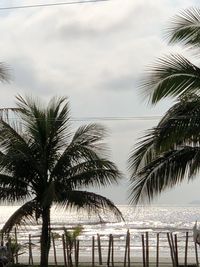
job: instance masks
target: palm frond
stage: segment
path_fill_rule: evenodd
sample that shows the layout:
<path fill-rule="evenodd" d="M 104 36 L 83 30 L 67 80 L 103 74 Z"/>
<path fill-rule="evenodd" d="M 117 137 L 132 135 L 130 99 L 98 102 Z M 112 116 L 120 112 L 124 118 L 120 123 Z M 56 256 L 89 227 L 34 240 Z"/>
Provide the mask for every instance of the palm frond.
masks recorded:
<path fill-rule="evenodd" d="M 1 148 L 0 163 L 0 169 L 12 173 L 13 176 L 23 177 L 26 181 L 26 178 L 30 177 L 30 173 L 40 172 L 39 165 L 34 156 L 34 150 L 32 150 L 28 140 L 26 140 L 27 137 L 22 135 L 22 134 L 10 125 L 3 120 L 0 120 L 0 144 Z"/>
<path fill-rule="evenodd" d="M 136 144 L 131 152 L 130 156 L 128 160 L 129 168 L 130 171 L 134 173 L 137 172 L 140 167 L 152 161 L 156 154 L 156 143 L 157 135 L 155 130 L 153 128 L 151 131 L 150 129 L 141 141 L 140 141 Z"/>
<path fill-rule="evenodd" d="M 30 201 L 21 206 L 21 207 L 14 212 L 6 222 L 3 227 L 1 231 L 4 233 L 9 233 L 12 229 L 15 226 L 19 226 L 26 223 L 28 219 L 30 221 L 37 219 L 40 215 L 40 211 L 38 208 L 37 203 L 35 199 L 34 199 Z"/>
<path fill-rule="evenodd" d="M 190 48 L 200 48 L 200 9 L 198 8 L 191 8 L 185 10 L 181 12 L 172 19 L 170 27 L 166 30 L 166 37 L 169 38 L 169 42 L 172 43 L 182 43 L 186 46 Z"/>
<path fill-rule="evenodd" d="M 103 126 L 95 124 L 90 124 L 85 126 L 79 127 L 75 133 L 71 141 L 57 160 L 57 161 L 52 172 L 51 177 L 56 176 L 60 176 L 62 175 L 66 177 L 69 173 L 69 169 L 74 166 L 76 166 L 80 163 L 85 162 L 90 162 L 94 161 L 95 162 L 103 160 L 103 155 L 104 157 L 106 150 L 105 145 L 102 141 L 106 134 L 106 130 Z"/>
<path fill-rule="evenodd" d="M 181 96 L 187 93 L 194 93 L 199 90 L 200 78 L 200 69 L 189 61 L 183 57 L 179 55 L 172 54 L 172 55 L 161 58 L 156 61 L 153 67 L 149 68 L 148 73 L 145 77 L 141 83 L 141 86 L 144 92 L 144 94 L 148 96 L 150 101 L 154 104 L 160 100 L 168 96 L 176 97 Z"/>
<path fill-rule="evenodd" d="M 99 159 L 97 160 L 93 160 L 80 163 L 74 166 L 73 166 L 64 173 L 59 177 L 63 177 L 63 179 L 56 179 L 62 184 L 67 186 L 71 188 L 76 188 L 92 186 L 98 186 L 98 187 L 110 185 L 118 182 L 122 175 L 119 171 L 114 163 L 105 159 Z"/>
<path fill-rule="evenodd" d="M 64 192 L 60 194 L 59 198 L 56 203 L 63 206 L 65 208 L 70 208 L 68 209 L 74 208 L 78 210 L 81 209 L 86 209 L 89 213 L 91 212 L 98 213 L 103 210 L 104 211 L 110 211 L 115 215 L 117 219 L 122 220 L 123 218 L 121 211 L 114 205 L 114 203 L 107 198 L 97 194 L 91 192 L 74 190 L 69 190 L 71 191 L 64 191 Z"/>
<path fill-rule="evenodd" d="M 14 202 L 27 199 L 29 196 L 30 198 L 30 192 L 28 189 L 29 184 L 23 179 L 18 177 L 15 177 L 8 175 L 0 173 L 0 201 L 4 202 L 2 201 Z"/>
<path fill-rule="evenodd" d="M 71 144 L 74 145 L 78 145 L 81 147 L 89 148 L 97 153 L 100 152 L 102 156 L 103 151 L 104 152 L 106 152 L 106 148 L 104 143 L 102 143 L 102 140 L 107 136 L 107 132 L 105 128 L 101 125 L 97 124 L 88 124 L 90 125 L 85 125 L 78 128 L 73 137 Z"/>
<path fill-rule="evenodd" d="M 161 120 L 156 128 L 157 134 L 157 147 L 162 148 L 162 150 L 165 150 L 182 145 L 190 145 L 192 146 L 200 144 L 200 138 L 199 134 L 200 130 L 200 96 L 193 94 L 187 94 L 186 96 L 178 100 L 178 102 L 171 108 L 167 111 L 162 120 Z"/>
<path fill-rule="evenodd" d="M 165 190 L 174 186 L 180 183 L 185 179 L 190 180 L 195 172 L 191 172 L 191 167 L 197 156 L 200 152 L 200 147 L 186 147 L 186 146 L 177 150 L 170 150 L 169 152 L 158 154 L 156 158 L 152 161 L 145 165 L 140 169 L 132 175 L 131 179 L 130 196 L 131 203 L 138 203 L 146 200 L 150 201 L 158 195 Z"/>
<path fill-rule="evenodd" d="M 5 63 L 1 62 L 0 63 L 0 81 L 3 82 L 7 82 L 9 81 L 11 77 L 10 76 L 9 70 Z"/>

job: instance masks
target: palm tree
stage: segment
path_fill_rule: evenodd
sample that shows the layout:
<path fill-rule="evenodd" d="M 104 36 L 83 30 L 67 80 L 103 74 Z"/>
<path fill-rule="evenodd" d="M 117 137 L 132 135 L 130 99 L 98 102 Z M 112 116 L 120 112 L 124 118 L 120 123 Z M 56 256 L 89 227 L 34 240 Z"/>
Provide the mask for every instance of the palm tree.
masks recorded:
<path fill-rule="evenodd" d="M 129 165 L 132 175 L 131 179 L 130 198 L 131 202 L 135 204 L 144 201 L 150 201 L 167 189 L 171 188 L 185 180 L 192 181 L 200 169 L 200 96 L 196 94 L 190 94 L 179 99 L 175 105 L 170 109 L 167 112 L 156 127 L 150 129 L 140 142 L 138 142 L 129 159 Z"/>
<path fill-rule="evenodd" d="M 14 225 L 19 224 L 26 218 L 41 218 L 42 222 L 41 237 L 41 250 L 40 267 L 48 267 L 48 257 L 50 245 L 50 211 L 52 204 L 60 205 L 66 208 L 84 208 L 88 210 L 97 212 L 101 209 L 108 209 L 113 212 L 118 218 L 122 218 L 122 214 L 110 200 L 100 195 L 80 189 L 95 186 L 106 186 L 117 182 L 121 175 L 117 168 L 112 162 L 107 159 L 103 142 L 106 133 L 104 127 L 96 124 L 91 124 L 79 127 L 73 136 L 70 126 L 69 107 L 66 98 L 55 98 L 51 100 L 46 108 L 37 101 L 30 98 L 24 98 L 17 96 L 17 110 L 14 121 L 10 121 L 0 120 L 0 197 L 1 201 L 21 201 L 25 203 L 8 219 L 2 230 L 8 233 Z"/>
<path fill-rule="evenodd" d="M 149 70 L 147 75 L 145 75 L 144 79 L 141 84 L 144 91 L 144 94 L 148 96 L 152 104 L 156 103 L 160 100 L 168 96 L 174 97 L 181 96 L 188 93 L 194 93 L 199 92 L 200 86 L 200 68 L 191 62 L 181 55 L 177 54 L 170 54 L 170 55 L 159 58 L 153 65 Z M 184 11 L 174 17 L 171 23 L 166 32 L 166 36 L 168 39 L 170 44 L 181 44 L 185 47 L 195 51 L 195 52 L 199 52 L 200 46 L 200 8 L 192 8 Z"/>
<path fill-rule="evenodd" d="M 155 63 L 148 71 L 141 83 L 144 93 L 149 99 L 152 104 L 155 104 L 162 99 L 169 96 L 178 98 L 177 102 L 165 115 L 156 127 L 150 129 L 133 150 L 129 159 L 129 167 L 132 175 L 131 178 L 130 199 L 132 203 L 136 203 L 146 200 L 150 201 L 156 196 L 166 189 L 172 187 L 186 179 L 190 180 L 194 178 L 200 166 L 199 162 L 200 158 L 199 136 L 200 130 L 199 124 L 200 108 L 200 99 L 199 95 L 200 83 L 200 68 L 181 55 L 177 54 L 170 54 L 170 55 L 159 58 Z M 197 53 L 200 46 L 200 8 L 192 8 L 184 11 L 174 17 L 166 32 L 166 36 L 171 44 L 181 43 L 184 47 L 195 50 Z"/>

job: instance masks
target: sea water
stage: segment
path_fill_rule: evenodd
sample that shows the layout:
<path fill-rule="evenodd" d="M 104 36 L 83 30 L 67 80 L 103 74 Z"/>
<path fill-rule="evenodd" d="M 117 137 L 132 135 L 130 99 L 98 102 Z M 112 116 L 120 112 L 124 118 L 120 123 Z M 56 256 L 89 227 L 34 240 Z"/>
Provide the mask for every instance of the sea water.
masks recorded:
<path fill-rule="evenodd" d="M 51 211 L 51 223 L 52 231 L 61 234 L 63 233 L 63 228 L 71 229 L 78 225 L 82 227 L 82 232 L 79 237 L 80 243 L 80 254 L 89 257 L 91 253 L 92 236 L 100 235 L 103 255 L 106 256 L 108 251 L 108 245 L 109 235 L 112 234 L 114 238 L 114 250 L 118 257 L 123 259 L 127 230 L 129 230 L 130 234 L 131 255 L 134 257 L 140 257 L 142 254 L 142 235 L 148 233 L 149 237 L 150 255 L 155 256 L 157 244 L 157 233 L 159 233 L 159 237 L 160 257 L 169 257 L 170 255 L 169 245 L 167 237 L 167 233 L 177 234 L 179 254 L 183 256 L 185 251 L 186 232 L 189 231 L 189 256 L 194 257 L 195 255 L 194 244 L 192 235 L 192 231 L 195 221 L 200 221 L 200 206 L 196 206 L 192 205 L 188 206 L 140 206 L 136 207 L 125 205 L 118 206 L 123 215 L 124 220 L 117 220 L 112 213 L 105 210 L 98 214 L 90 213 L 89 215 L 86 211 L 66 210 L 67 209 L 53 207 Z M 25 244 L 27 243 L 29 234 L 31 235 L 35 251 L 39 250 L 39 238 L 41 226 L 40 220 L 36 223 L 28 221 L 27 224 L 21 226 L 18 230 L 18 241 Z M 2 227 L 5 222 L 13 212 L 19 208 L 18 206 L 0 206 L 0 227 Z M 56 243 L 58 255 L 62 255 L 62 241 L 58 239 Z"/>

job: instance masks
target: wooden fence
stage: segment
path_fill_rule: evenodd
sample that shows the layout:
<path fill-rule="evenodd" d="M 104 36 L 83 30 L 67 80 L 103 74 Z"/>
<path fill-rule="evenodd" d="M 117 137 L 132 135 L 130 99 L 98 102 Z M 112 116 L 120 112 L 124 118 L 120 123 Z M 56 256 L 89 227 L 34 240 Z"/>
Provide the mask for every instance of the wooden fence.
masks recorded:
<path fill-rule="evenodd" d="M 78 267 L 80 263 L 82 263 L 80 253 L 84 254 L 86 250 L 88 252 L 87 261 L 92 267 L 102 265 L 112 267 L 120 263 L 125 267 L 134 266 L 134 262 L 140 262 L 143 267 L 149 267 L 151 262 L 157 267 L 162 263 L 163 257 L 160 252 L 163 247 L 165 251 L 170 256 L 166 256 L 168 263 L 171 263 L 171 266 L 176 267 L 181 265 L 188 266 L 192 264 L 199 267 L 198 246 L 193 240 L 192 234 L 188 232 L 184 233 L 181 233 L 181 237 L 176 233 L 167 232 L 157 233 L 143 232 L 139 233 L 140 243 L 139 247 L 134 244 L 134 235 L 128 230 L 124 239 L 117 243 L 117 238 L 115 235 L 111 234 L 107 236 L 98 234 L 87 239 L 87 243 L 79 238 L 73 240 L 73 242 L 69 242 L 64 233 L 56 237 L 52 232 L 51 237 L 51 249 L 50 253 L 51 257 L 51 263 L 57 266 L 62 263 L 67 267 L 73 266 Z M 29 233 L 27 241 L 21 239 L 15 228 L 12 238 L 8 236 L 2 236 L 2 240 L 7 243 L 13 258 L 13 262 L 20 263 L 22 262 L 31 265 L 39 261 L 39 236 L 31 236 Z M 133 255 L 135 250 L 138 250 L 134 257 Z M 166 242 L 164 248 L 162 243 Z"/>

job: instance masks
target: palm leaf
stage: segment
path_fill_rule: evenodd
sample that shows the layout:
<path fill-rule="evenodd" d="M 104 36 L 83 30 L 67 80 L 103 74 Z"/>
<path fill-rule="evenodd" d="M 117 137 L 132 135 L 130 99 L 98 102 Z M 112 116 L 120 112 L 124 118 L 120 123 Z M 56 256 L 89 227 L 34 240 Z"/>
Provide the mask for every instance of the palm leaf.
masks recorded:
<path fill-rule="evenodd" d="M 37 203 L 35 199 L 34 199 L 30 201 L 21 206 L 21 207 L 14 212 L 6 222 L 3 227 L 1 231 L 4 233 L 7 233 L 11 231 L 14 226 L 19 226 L 27 222 L 27 220 L 32 221 L 30 220 L 37 219 L 40 215 L 40 211 L 38 208 Z"/>
<path fill-rule="evenodd" d="M 158 158 L 163 157 L 163 154 L 169 152 L 173 150 L 178 150 L 183 147 L 188 146 L 194 147 L 195 146 L 199 146 L 200 142 L 200 138 L 199 134 L 200 130 L 200 97 L 193 94 L 183 98 L 178 101 L 173 107 L 168 110 L 157 126 L 152 129 L 148 130 L 146 135 L 138 142 L 132 151 L 129 160 L 129 169 L 134 177 L 140 174 L 143 168 L 151 166 L 152 162 L 156 163 Z M 195 160 L 191 163 L 190 170 L 190 176 L 194 174 L 198 169 L 198 159 L 199 155 L 198 152 L 195 156 Z"/>
<path fill-rule="evenodd" d="M 129 170 L 135 173 L 136 172 L 137 172 L 139 168 L 152 161 L 156 154 L 156 146 L 155 146 L 157 135 L 156 136 L 156 132 L 153 128 L 153 130 L 149 130 L 142 140 L 137 143 L 131 152 L 131 154 L 128 161 L 129 166 Z"/>
<path fill-rule="evenodd" d="M 56 177 L 51 177 L 51 180 L 55 180 L 56 181 L 60 184 L 60 182 L 63 186 L 65 185 L 69 188 L 96 186 L 100 187 L 101 186 L 106 186 L 114 183 L 118 183 L 118 181 L 122 176 L 122 175 L 117 168 L 113 163 L 105 159 L 97 159 L 99 160 L 94 160 L 83 162 L 80 163 L 74 166 L 71 166 L 71 168 L 66 168 L 65 165 L 60 168 L 58 172 L 52 174 Z"/>
<path fill-rule="evenodd" d="M 101 156 L 103 152 L 106 152 L 106 148 L 104 143 L 102 143 L 102 141 L 107 135 L 106 129 L 102 125 L 96 124 L 88 124 L 90 125 L 85 125 L 78 128 L 73 137 L 71 144 L 74 145 L 78 145 L 81 147 L 88 148 L 96 152 L 96 153 L 101 152 Z"/>
<path fill-rule="evenodd" d="M 143 88 L 144 94 L 148 96 L 150 100 L 153 104 L 157 103 L 160 100 L 168 96 L 176 97 L 181 96 L 187 93 L 193 93 L 198 91 L 200 86 L 200 69 L 196 66 L 183 57 L 179 55 L 173 55 L 164 57 L 157 60 L 153 67 L 148 70 L 148 73 L 142 81 L 141 86 Z"/>
<path fill-rule="evenodd" d="M 191 8 L 183 11 L 179 14 L 174 17 L 169 28 L 167 29 L 166 33 L 166 37 L 168 37 L 170 43 L 177 43 L 181 42 L 182 43 L 186 46 L 190 48 L 200 48 L 200 9 L 198 8 Z"/>
<path fill-rule="evenodd" d="M 56 203 L 63 206 L 63 207 L 68 209 L 74 208 L 78 210 L 81 209 L 86 209 L 89 213 L 92 212 L 98 213 L 103 210 L 104 211 L 111 211 L 116 217 L 116 218 L 120 220 L 123 219 L 122 213 L 120 211 L 114 204 L 114 203 L 107 198 L 97 194 L 91 192 L 74 190 L 69 190 L 71 191 L 65 191 L 59 195 L 59 197 Z"/>
<path fill-rule="evenodd" d="M 5 64 L 6 63 L 0 62 L 0 81 L 3 82 L 8 82 L 10 79 L 9 69 L 8 68 Z"/>
<path fill-rule="evenodd" d="M 105 159 L 98 159 L 100 160 L 96 160 L 84 162 L 77 165 L 73 167 L 69 170 L 69 176 L 66 182 L 72 188 L 81 187 L 96 186 L 100 187 L 101 186 L 105 186 L 110 185 L 114 183 L 117 183 L 120 178 L 122 175 L 117 168 L 114 163 L 111 162 Z M 63 184 L 65 184 L 65 181 L 63 181 Z"/>
<path fill-rule="evenodd" d="M 191 167 L 197 156 L 197 154 L 199 158 L 200 148 L 198 147 L 184 147 L 177 150 L 171 150 L 168 152 L 162 154 L 158 154 L 156 158 L 152 161 L 147 164 L 137 172 L 132 174 L 131 182 L 130 195 L 131 203 L 138 203 L 146 200 L 150 201 L 158 195 L 165 190 L 174 186 L 180 183 L 185 179 L 191 180 L 190 179 L 194 173 L 193 170 L 191 173 Z"/>

